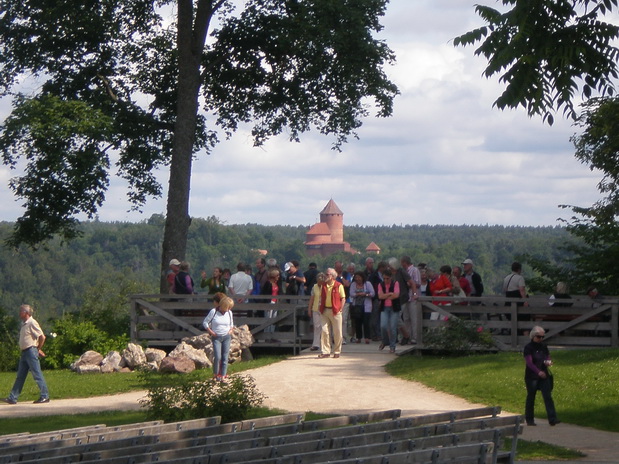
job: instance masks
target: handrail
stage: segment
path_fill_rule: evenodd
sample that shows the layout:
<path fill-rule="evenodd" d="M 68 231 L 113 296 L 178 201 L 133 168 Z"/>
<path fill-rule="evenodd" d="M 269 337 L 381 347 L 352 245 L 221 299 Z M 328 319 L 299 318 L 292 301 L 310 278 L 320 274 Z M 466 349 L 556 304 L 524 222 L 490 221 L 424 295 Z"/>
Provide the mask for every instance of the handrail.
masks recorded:
<path fill-rule="evenodd" d="M 615 296 L 593 301 L 587 296 L 575 295 L 571 300 L 561 299 L 554 300 L 555 306 L 550 306 L 547 296 L 534 296 L 527 298 L 508 298 L 501 296 L 467 297 L 420 297 L 417 301 L 417 333 L 410 337 L 417 340 L 417 348 L 424 349 L 423 339 L 424 331 L 440 326 L 453 317 L 474 320 L 485 329 L 491 331 L 498 349 L 505 350 L 518 349 L 528 342 L 527 332 L 534 325 L 542 325 L 546 330 L 546 342 L 570 346 L 598 346 L 619 347 L 619 298 Z M 195 295 L 137 294 L 131 296 L 131 340 L 138 341 L 143 339 L 142 333 L 149 340 L 174 340 L 203 333 L 200 324 L 205 312 L 213 307 L 213 295 L 201 293 Z M 265 329 L 273 325 L 282 328 L 280 339 L 292 342 L 294 351 L 300 351 L 304 342 L 303 335 L 299 331 L 299 316 L 306 314 L 310 296 L 282 295 L 276 297 L 276 303 L 271 303 L 273 297 L 266 295 L 231 295 L 237 302 L 233 311 L 238 313 L 243 324 L 248 324 L 253 335 L 267 346 Z M 259 314 L 273 309 L 278 312 L 276 317 L 268 318 Z M 569 307 L 558 306 L 567 302 L 572 303 Z M 438 318 L 429 318 L 432 313 L 439 314 Z M 278 346 L 291 346 L 281 342 Z"/>

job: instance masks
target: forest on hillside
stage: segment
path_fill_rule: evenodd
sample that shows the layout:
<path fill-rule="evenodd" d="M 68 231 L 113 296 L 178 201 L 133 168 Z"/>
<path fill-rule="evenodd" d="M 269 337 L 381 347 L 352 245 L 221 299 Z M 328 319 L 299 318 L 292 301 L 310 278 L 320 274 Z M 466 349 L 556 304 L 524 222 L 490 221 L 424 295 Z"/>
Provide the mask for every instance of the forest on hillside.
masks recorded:
<path fill-rule="evenodd" d="M 44 320 L 80 310 L 85 300 L 103 302 L 132 293 L 157 293 L 159 282 L 159 267 L 162 235 L 165 219 L 162 215 L 154 215 L 141 223 L 107 222 L 86 222 L 81 225 L 82 236 L 69 242 L 54 241 L 37 250 L 23 249 L 18 251 L 0 247 L 0 271 L 3 277 L 0 283 L 0 308 L 9 314 L 23 302 L 32 303 L 38 310 L 39 318 Z M 356 250 L 364 250 L 372 240 L 382 249 L 377 260 L 410 255 L 415 263 L 424 262 L 437 270 L 442 264 L 456 265 L 466 258 L 474 259 L 476 269 L 482 276 L 488 294 L 498 294 L 503 277 L 509 273 L 511 263 L 525 254 L 546 259 L 553 263 L 561 263 L 566 257 L 562 245 L 572 237 L 561 227 L 449 226 L 411 225 L 365 226 L 345 226 L 344 237 Z M 352 262 L 361 267 L 367 255 L 363 253 L 354 255 L 343 253 L 326 257 L 307 257 L 303 244 L 308 226 L 265 226 L 256 224 L 226 225 L 214 216 L 204 219 L 194 217 L 190 230 L 187 256 L 178 258 L 190 261 L 192 274 L 197 281 L 203 268 L 210 274 L 214 265 L 234 270 L 239 261 L 253 264 L 258 256 L 257 250 L 265 250 L 281 264 L 292 259 L 299 260 L 304 271 L 312 260 L 322 269 L 332 265 L 338 259 L 346 263 Z M 15 224 L 3 221 L 0 225 L 0 237 L 7 237 Z M 524 277 L 533 277 L 533 271 L 525 264 Z"/>

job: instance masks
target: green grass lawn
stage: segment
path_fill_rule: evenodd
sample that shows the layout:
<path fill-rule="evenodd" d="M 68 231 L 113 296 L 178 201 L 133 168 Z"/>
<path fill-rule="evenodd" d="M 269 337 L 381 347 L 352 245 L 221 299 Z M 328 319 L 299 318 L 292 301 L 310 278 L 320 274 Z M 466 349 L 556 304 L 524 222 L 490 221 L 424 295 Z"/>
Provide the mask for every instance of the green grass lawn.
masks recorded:
<path fill-rule="evenodd" d="M 131 391 L 147 389 L 150 382 L 173 382 L 180 374 L 156 374 L 145 376 L 138 372 L 124 373 L 117 373 L 101 375 L 97 374 L 80 375 L 68 370 L 45 370 L 44 374 L 52 399 L 81 398 L 117 394 Z M 228 373 L 235 373 L 264 366 L 282 360 L 284 356 L 267 356 L 255 360 L 229 365 Z M 39 390 L 29 373 L 19 401 L 35 401 L 39 396 Z M 15 379 L 16 372 L 0 372 L 0 397 L 7 397 Z M 210 378 L 212 373 L 211 369 L 200 369 L 186 375 L 197 380 Z"/>
<path fill-rule="evenodd" d="M 438 390 L 444 391 L 477 403 L 502 406 L 505 411 L 523 414 L 526 392 L 524 382 L 524 360 L 521 354 L 503 352 L 495 354 L 479 355 L 464 357 L 446 358 L 430 356 L 401 356 L 387 366 L 388 373 L 404 379 L 418 381 Z M 587 350 L 552 350 L 551 354 L 554 362 L 553 372 L 555 379 L 554 399 L 559 417 L 563 422 L 615 432 L 619 432 L 619 390 L 616 385 L 619 374 L 619 349 L 591 349 Z M 535 409 L 537 417 L 546 417 L 542 399 L 539 393 Z"/>

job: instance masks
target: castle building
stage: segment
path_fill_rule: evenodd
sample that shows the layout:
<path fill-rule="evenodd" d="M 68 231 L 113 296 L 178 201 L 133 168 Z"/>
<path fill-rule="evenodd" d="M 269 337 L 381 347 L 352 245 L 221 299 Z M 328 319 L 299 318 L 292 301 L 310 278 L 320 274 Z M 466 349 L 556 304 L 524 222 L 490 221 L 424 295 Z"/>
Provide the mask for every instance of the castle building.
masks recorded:
<path fill-rule="evenodd" d="M 325 256 L 342 251 L 352 253 L 356 252 L 351 248 L 349 243 L 344 241 L 343 226 L 343 213 L 331 198 L 320 214 L 320 221 L 312 226 L 306 234 L 306 239 L 305 243 L 308 256 L 313 256 L 318 255 Z"/>

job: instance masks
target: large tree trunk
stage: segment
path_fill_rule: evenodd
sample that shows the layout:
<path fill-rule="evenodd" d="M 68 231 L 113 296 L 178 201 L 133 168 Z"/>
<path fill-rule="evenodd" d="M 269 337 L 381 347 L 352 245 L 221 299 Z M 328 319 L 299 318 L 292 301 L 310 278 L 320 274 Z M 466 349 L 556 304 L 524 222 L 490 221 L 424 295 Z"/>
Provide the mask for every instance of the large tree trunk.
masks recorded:
<path fill-rule="evenodd" d="M 195 21 L 192 0 L 178 0 L 178 29 L 177 44 L 179 55 L 179 70 L 177 96 L 177 115 L 174 131 L 174 140 L 170 165 L 170 172 L 166 218 L 162 248 L 160 291 L 166 294 L 168 290 L 166 277 L 169 261 L 174 258 L 182 260 L 186 257 L 188 231 L 191 221 L 189 214 L 189 199 L 193 149 L 195 140 L 197 114 L 198 110 L 198 98 L 200 87 L 200 66 L 207 32 L 214 9 L 212 1 L 202 0 L 197 3 Z"/>

